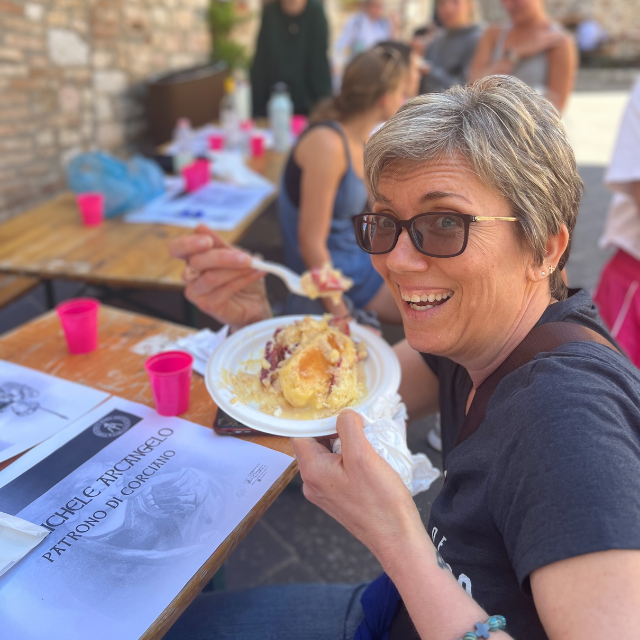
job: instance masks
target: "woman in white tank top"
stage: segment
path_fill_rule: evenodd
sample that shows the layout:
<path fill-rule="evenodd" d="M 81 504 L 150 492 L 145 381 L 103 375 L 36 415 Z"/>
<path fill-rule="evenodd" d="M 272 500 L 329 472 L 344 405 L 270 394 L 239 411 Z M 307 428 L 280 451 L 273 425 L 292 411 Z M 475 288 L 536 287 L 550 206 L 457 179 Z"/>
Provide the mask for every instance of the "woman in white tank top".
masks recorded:
<path fill-rule="evenodd" d="M 488 75 L 499 74 L 515 76 L 547 97 L 561 113 L 573 87 L 577 63 L 575 46 L 572 38 L 550 19 L 546 12 L 543 0 L 501 0 L 511 21 L 506 25 L 495 25 L 488 28 L 479 42 L 469 73 L 470 83 Z"/>

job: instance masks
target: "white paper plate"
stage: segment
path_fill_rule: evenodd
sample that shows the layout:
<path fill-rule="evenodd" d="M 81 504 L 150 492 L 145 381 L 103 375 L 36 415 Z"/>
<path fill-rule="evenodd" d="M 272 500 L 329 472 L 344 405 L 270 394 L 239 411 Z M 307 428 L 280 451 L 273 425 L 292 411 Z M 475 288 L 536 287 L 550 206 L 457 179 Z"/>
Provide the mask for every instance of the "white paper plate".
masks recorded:
<path fill-rule="evenodd" d="M 214 353 L 207 364 L 205 379 L 207 389 L 219 408 L 245 425 L 267 433 L 289 437 L 318 437 L 335 433 L 336 416 L 311 420 L 302 420 L 279 418 L 263 413 L 255 407 L 237 402 L 232 404 L 233 393 L 223 382 L 223 371 L 234 373 L 242 362 L 260 357 L 266 344 L 273 336 L 276 329 L 287 325 L 304 317 L 300 315 L 278 317 L 248 326 L 229 337 Z M 366 414 L 377 398 L 384 393 L 395 393 L 399 388 L 401 375 L 400 364 L 393 350 L 384 340 L 358 324 L 351 322 L 350 327 L 353 339 L 366 343 L 368 356 L 364 362 L 366 377 L 367 394 L 363 401 L 350 408 Z M 318 319 L 322 316 L 311 316 Z"/>

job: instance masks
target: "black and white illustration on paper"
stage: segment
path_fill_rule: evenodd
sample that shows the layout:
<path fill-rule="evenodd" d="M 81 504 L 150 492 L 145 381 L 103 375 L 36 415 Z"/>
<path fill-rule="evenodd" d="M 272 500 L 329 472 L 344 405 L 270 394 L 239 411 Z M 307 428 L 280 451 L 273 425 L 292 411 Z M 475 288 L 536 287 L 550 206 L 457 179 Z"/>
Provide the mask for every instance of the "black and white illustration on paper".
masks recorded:
<path fill-rule="evenodd" d="M 0 360 L 0 462 L 11 458 L 43 441 L 67 426 L 109 397 L 107 393 L 6 361 Z"/>
<path fill-rule="evenodd" d="M 63 420 L 70 420 L 67 416 L 43 407 L 37 399 L 40 394 L 38 390 L 30 386 L 11 381 L 6 382 L 0 381 L 0 413 L 11 410 L 17 416 L 22 417 L 31 415 L 39 410 L 41 410 L 56 416 Z"/>

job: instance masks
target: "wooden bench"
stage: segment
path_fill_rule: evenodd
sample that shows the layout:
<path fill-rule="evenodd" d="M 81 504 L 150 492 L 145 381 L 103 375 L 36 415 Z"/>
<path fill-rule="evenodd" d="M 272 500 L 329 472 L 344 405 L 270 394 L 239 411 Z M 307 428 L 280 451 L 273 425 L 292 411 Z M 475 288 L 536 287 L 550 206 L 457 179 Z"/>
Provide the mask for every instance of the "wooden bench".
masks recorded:
<path fill-rule="evenodd" d="M 0 309 L 4 307 L 18 298 L 35 288 L 40 282 L 38 278 L 34 277 L 14 275 L 0 275 Z"/>

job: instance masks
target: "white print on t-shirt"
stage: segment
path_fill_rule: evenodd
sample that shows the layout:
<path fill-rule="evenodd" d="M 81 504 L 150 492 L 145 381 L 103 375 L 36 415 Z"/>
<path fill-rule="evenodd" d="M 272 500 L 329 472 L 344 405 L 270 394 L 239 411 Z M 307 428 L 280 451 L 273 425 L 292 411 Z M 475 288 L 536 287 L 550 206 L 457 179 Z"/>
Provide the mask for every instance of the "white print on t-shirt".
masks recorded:
<path fill-rule="evenodd" d="M 466 591 L 471 597 L 472 594 L 472 588 L 471 581 L 469 577 L 463 573 L 458 576 L 458 582 Z M 444 534 L 437 545 L 437 553 L 444 563 L 449 570 L 453 573 L 451 566 L 445 561 L 440 554 L 440 550 L 441 548 L 447 540 L 447 538 Z M 436 544 L 436 538 L 438 531 L 438 527 L 433 527 L 431 535 L 433 544 Z"/>

